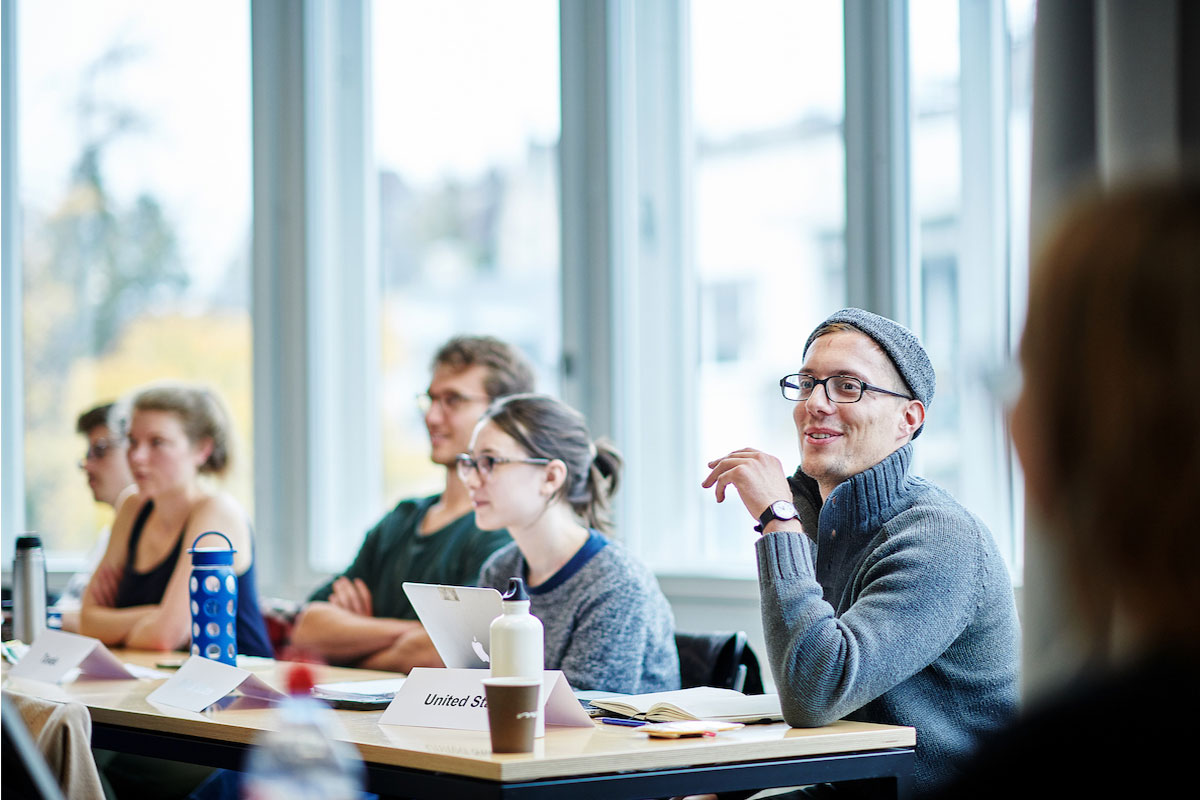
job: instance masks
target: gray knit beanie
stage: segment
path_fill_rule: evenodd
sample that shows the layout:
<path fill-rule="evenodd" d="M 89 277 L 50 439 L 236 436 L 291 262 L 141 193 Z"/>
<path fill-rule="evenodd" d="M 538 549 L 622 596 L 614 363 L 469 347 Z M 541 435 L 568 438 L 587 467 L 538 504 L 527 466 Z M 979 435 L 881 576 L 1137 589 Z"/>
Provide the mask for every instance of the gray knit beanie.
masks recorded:
<path fill-rule="evenodd" d="M 858 308 L 845 308 L 834 313 L 815 329 L 806 342 L 802 358 L 806 356 L 820 329 L 834 323 L 844 323 L 854 327 L 875 341 L 890 358 L 912 395 L 928 408 L 934 396 L 936 380 L 935 373 L 928 355 L 915 334 L 907 328 L 892 320 Z M 923 425 L 913 435 L 914 440 L 923 430 Z"/>

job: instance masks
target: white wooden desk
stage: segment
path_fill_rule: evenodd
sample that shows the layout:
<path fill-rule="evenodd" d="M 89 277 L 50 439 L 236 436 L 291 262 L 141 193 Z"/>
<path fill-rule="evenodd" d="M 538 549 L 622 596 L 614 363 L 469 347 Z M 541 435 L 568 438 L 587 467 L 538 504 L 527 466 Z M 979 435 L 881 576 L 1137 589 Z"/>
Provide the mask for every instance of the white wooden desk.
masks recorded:
<path fill-rule="evenodd" d="M 347 741 L 356 745 L 368 767 L 369 790 L 384 795 L 441 798 L 639 798 L 860 779 L 881 797 L 909 796 L 915 737 L 913 728 L 842 721 L 823 728 L 793 729 L 782 723 L 750 726 L 709 739 L 651 740 L 636 729 L 598 724 L 591 729 L 549 727 L 532 754 L 493 755 L 487 733 L 377 724 L 382 711 L 336 711 Z M 263 704 L 242 699 L 225 707 L 196 714 L 150 703 L 146 698 L 162 681 L 77 681 L 60 686 L 8 680 L 5 689 L 86 704 L 93 719 L 93 742 L 96 747 L 239 770 L 247 748 L 262 730 L 274 727 L 275 715 Z M 375 679 L 395 674 L 325 667 L 317 679 L 322 682 Z M 283 671 L 271 663 L 254 670 L 262 679 L 282 687 Z M 127 662 L 151 665 L 162 655 L 123 651 L 117 655 Z"/>

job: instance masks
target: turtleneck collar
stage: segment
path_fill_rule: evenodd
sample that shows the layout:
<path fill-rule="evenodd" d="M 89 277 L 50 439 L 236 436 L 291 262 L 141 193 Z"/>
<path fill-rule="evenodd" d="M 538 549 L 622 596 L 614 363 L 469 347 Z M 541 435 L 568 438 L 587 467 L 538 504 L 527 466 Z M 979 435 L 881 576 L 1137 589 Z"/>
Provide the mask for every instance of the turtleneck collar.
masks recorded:
<path fill-rule="evenodd" d="M 889 512 L 900 498 L 913 489 L 914 479 L 908 475 L 912 457 L 912 446 L 909 442 L 874 466 L 845 480 L 833 489 L 823 503 L 816 481 L 799 470 L 789 479 L 802 525 L 812 538 L 819 542 L 831 535 L 841 536 L 862 532 L 875 533 L 890 516 Z"/>

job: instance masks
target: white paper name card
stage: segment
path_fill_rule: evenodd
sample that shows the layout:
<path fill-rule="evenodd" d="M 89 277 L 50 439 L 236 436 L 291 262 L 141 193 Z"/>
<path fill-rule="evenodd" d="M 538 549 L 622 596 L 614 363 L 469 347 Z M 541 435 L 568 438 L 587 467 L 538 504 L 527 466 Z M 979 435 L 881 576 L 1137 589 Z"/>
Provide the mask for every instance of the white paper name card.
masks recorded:
<path fill-rule="evenodd" d="M 199 712 L 236 690 L 245 695 L 259 699 L 272 701 L 282 699 L 285 695 L 272 687 L 247 670 L 197 656 L 191 656 L 176 673 L 147 697 L 150 701 L 191 711 Z"/>
<path fill-rule="evenodd" d="M 98 639 L 56 630 L 47 629 L 38 636 L 23 657 L 9 672 L 11 676 L 53 683 L 59 682 L 72 670 L 78 667 L 82 676 L 98 679 L 133 679 L 140 677 L 123 663 Z"/>
<path fill-rule="evenodd" d="M 413 669 L 379 720 L 379 724 L 385 724 L 486 731 L 488 727 L 486 697 L 482 679 L 490 675 L 489 670 L 425 668 Z M 540 700 L 543 712 L 539 720 L 537 736 L 544 735 L 544 724 L 578 727 L 593 727 L 593 722 L 576 699 L 562 671 L 546 670 Z"/>

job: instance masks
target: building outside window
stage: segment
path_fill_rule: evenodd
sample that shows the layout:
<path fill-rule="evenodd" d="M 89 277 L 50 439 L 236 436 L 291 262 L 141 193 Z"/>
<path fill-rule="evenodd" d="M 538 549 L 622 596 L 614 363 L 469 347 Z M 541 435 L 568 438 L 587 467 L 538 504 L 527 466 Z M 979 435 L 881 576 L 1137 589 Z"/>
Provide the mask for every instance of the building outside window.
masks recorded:
<path fill-rule="evenodd" d="M 605 3 L 607 71 L 596 96 L 563 98 L 564 59 L 577 57 L 595 31 L 564 25 L 566 6 L 547 0 L 515 4 L 391 2 L 368 3 L 369 117 L 375 180 L 367 189 L 378 215 L 378 417 L 382 463 L 350 466 L 383 472 L 378 514 L 401 497 L 435 490 L 440 481 L 413 396 L 426 388 L 433 351 L 456 332 L 490 333 L 516 343 L 532 357 L 542 392 L 564 391 L 564 308 L 593 306 L 566 302 L 569 268 L 607 276 L 613 289 L 611 313 L 598 303 L 592 338 L 569 357 L 585 367 L 616 343 L 618 380 L 591 388 L 614 414 L 592 426 L 610 429 L 630 459 L 618 528 L 636 550 L 662 573 L 751 577 L 754 570 L 746 509 L 699 489 L 707 461 L 747 444 L 770 451 L 792 468 L 797 451 L 789 404 L 778 395 L 777 379 L 798 367 L 804 337 L 828 312 L 858 302 L 848 269 L 851 170 L 874 167 L 846 147 L 847 107 L 879 87 L 847 81 L 848 52 L 868 45 L 846 41 L 850 8 L 836 2 L 694 0 L 679 4 Z M 19 102 L 5 128 L 19 131 L 23 369 L 5 369 L 5 393 L 20 391 L 24 406 L 24 528 L 41 530 L 54 553 L 83 553 L 102 522 L 74 465 L 83 447 L 72 426 L 78 411 L 154 378 L 205 380 L 228 400 L 239 428 L 241 470 L 232 489 L 251 508 L 251 468 L 275 470 L 276 453 L 252 461 L 252 336 L 250 306 L 250 221 L 250 7 L 230 0 L 194 8 L 132 0 L 19 4 Z M 1033 0 L 992 4 L 931 0 L 902 4 L 901 92 L 906 126 L 904 206 L 911 257 L 899 265 L 900 316 L 925 339 L 941 378 L 928 432 L 917 446 L 919 469 L 984 517 L 1019 575 L 1021 501 L 1000 411 L 985 387 L 1014 347 L 1024 305 Z M 633 226 L 612 225 L 609 261 L 565 264 L 564 217 L 563 173 L 574 161 L 607 162 L 614 205 L 632 209 Z M 342 567 L 362 531 L 278 533 L 271 546 L 307 535 L 310 567 L 319 572 Z M 584 101 L 606 133 L 580 152 L 563 139 L 564 104 Z M 618 254 L 674 245 L 629 267 Z"/>
<path fill-rule="evenodd" d="M 248 3 L 232 0 L 193 6 L 126 0 L 98 4 L 81 0 L 18 3 L 20 187 L 23 368 L 25 529 L 40 532 L 53 565 L 74 561 L 90 548 L 97 530 L 111 518 L 110 510 L 93 503 L 84 475 L 76 468 L 86 445 L 74 429 L 78 413 L 152 380 L 173 379 L 206 382 L 222 395 L 234 417 L 238 446 L 229 488 L 252 509 L 252 403 L 249 300 L 250 168 L 249 18 Z M 5 551 L 11 553 L 10 531 L 5 531 Z"/>

